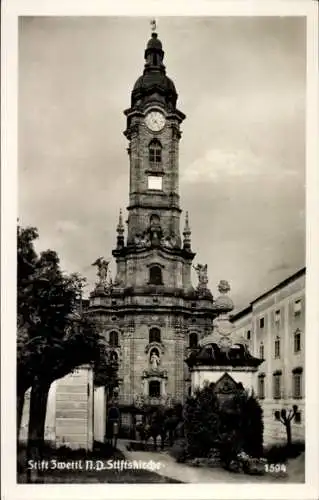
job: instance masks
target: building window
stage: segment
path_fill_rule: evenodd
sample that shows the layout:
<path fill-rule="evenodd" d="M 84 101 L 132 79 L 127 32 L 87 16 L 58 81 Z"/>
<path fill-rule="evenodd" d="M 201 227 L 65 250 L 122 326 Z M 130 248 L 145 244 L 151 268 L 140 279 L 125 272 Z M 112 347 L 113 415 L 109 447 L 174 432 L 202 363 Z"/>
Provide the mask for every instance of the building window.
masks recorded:
<path fill-rule="evenodd" d="M 160 382 L 158 381 L 150 381 L 149 384 L 149 396 L 152 397 L 160 397 L 161 393 L 160 388 Z"/>
<path fill-rule="evenodd" d="M 247 340 L 250 340 L 251 338 L 251 330 L 248 330 L 247 333 Z"/>
<path fill-rule="evenodd" d="M 293 397 L 294 399 L 298 399 L 302 397 L 302 368 L 297 368 L 293 370 L 292 375 L 292 387 Z"/>
<path fill-rule="evenodd" d="M 274 416 L 275 420 L 280 421 L 280 412 L 281 411 L 277 410 L 274 412 Z"/>
<path fill-rule="evenodd" d="M 109 342 L 110 346 L 114 347 L 118 346 L 118 333 L 115 331 L 111 331 L 110 334 L 109 338 Z"/>
<path fill-rule="evenodd" d="M 155 328 L 151 328 L 149 332 L 149 343 L 151 343 L 155 342 L 160 343 L 161 341 L 161 332 L 159 328 L 153 327 Z"/>
<path fill-rule="evenodd" d="M 275 318 L 274 316 L 275 322 L 276 324 L 280 323 L 281 315 L 281 314 L 280 310 L 276 310 L 275 313 Z"/>
<path fill-rule="evenodd" d="M 301 332 L 298 328 L 294 333 L 294 352 L 296 353 L 301 351 Z"/>
<path fill-rule="evenodd" d="M 196 348 L 198 344 L 198 338 L 197 334 L 193 332 L 189 336 L 189 348 Z"/>
<path fill-rule="evenodd" d="M 297 316 L 301 314 L 301 299 L 299 299 L 294 302 L 294 315 Z"/>
<path fill-rule="evenodd" d="M 258 395 L 259 399 L 264 399 L 265 397 L 265 374 L 260 374 L 258 378 Z"/>
<path fill-rule="evenodd" d="M 281 397 L 281 376 L 282 376 L 281 372 L 275 372 L 273 375 L 273 398 L 276 399 L 280 399 Z"/>
<path fill-rule="evenodd" d="M 277 337 L 275 340 L 274 345 L 274 357 L 276 358 L 280 358 L 280 338 Z"/>
<path fill-rule="evenodd" d="M 149 160 L 150 164 L 157 165 L 161 163 L 162 159 L 162 149 L 161 142 L 156 139 L 154 139 L 150 142 L 149 147 Z"/>
<path fill-rule="evenodd" d="M 149 272 L 149 284 L 156 285 L 161 285 L 163 284 L 162 279 L 162 270 L 160 266 L 151 266 Z"/>
<path fill-rule="evenodd" d="M 261 329 L 264 328 L 264 317 L 261 317 L 259 320 L 259 326 Z"/>
<path fill-rule="evenodd" d="M 300 424 L 301 422 L 301 412 L 299 411 L 298 410 L 295 414 L 294 421 L 295 423 Z"/>
<path fill-rule="evenodd" d="M 162 177 L 160 176 L 148 176 L 148 189 L 151 190 L 162 190 Z"/>
<path fill-rule="evenodd" d="M 264 359 L 264 346 L 262 342 L 260 345 L 259 351 L 259 355 L 260 359 Z"/>

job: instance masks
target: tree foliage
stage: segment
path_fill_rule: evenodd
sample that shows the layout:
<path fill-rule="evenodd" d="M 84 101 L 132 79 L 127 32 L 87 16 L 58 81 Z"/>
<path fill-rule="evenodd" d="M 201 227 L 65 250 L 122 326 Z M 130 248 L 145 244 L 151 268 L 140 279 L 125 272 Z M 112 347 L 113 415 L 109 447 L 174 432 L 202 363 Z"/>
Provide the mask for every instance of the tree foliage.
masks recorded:
<path fill-rule="evenodd" d="M 36 229 L 31 227 L 24 228 L 18 227 L 18 325 L 17 348 L 17 370 L 18 392 L 24 392 L 31 386 L 35 376 L 40 377 L 50 382 L 67 374 L 74 368 L 84 363 L 94 362 L 107 363 L 103 358 L 105 353 L 102 340 L 97 333 L 94 323 L 79 311 L 79 299 L 84 280 L 77 274 L 68 275 L 61 270 L 58 256 L 56 252 L 49 250 L 42 252 L 38 255 L 34 246 L 38 233 Z"/>
<path fill-rule="evenodd" d="M 104 373 L 104 383 L 106 384 L 111 373 L 114 377 L 114 366 L 109 361 L 103 339 L 99 335 L 95 325 L 79 306 L 84 279 L 76 274 L 67 274 L 62 271 L 57 253 L 49 249 L 37 254 L 35 244 L 39 232 L 33 227 L 22 228 L 18 226 L 17 239 L 17 287 L 18 305 L 17 364 L 18 432 L 20 425 L 25 391 L 31 387 L 29 438 L 38 444 L 43 441 L 44 425 L 48 392 L 53 381 L 66 375 L 79 366 L 90 363 L 96 370 Z"/>

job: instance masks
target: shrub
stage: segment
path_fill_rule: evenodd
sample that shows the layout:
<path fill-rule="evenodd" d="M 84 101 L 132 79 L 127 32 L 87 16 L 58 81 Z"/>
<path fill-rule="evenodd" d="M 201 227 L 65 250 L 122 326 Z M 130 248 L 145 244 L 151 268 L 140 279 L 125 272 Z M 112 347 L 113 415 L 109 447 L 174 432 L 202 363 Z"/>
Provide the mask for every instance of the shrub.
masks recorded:
<path fill-rule="evenodd" d="M 228 467 L 236 460 L 239 452 L 244 451 L 253 458 L 261 457 L 263 452 L 263 414 L 261 406 L 253 394 L 249 394 L 241 389 L 229 398 L 222 400 L 215 394 L 213 386 L 207 386 L 188 399 L 184 409 L 185 433 L 189 456 L 194 457 L 208 457 L 211 450 L 217 447 L 219 448 L 222 462 Z"/>
<path fill-rule="evenodd" d="M 219 404 L 216 395 L 210 387 L 205 387 L 201 391 L 197 391 L 195 395 L 187 400 L 184 412 L 184 420 L 185 418 L 184 430 L 189 454 L 193 457 L 204 457 L 208 456 L 211 449 L 215 447 L 219 437 L 220 421 L 220 417 L 218 412 L 219 408 Z"/>
<path fill-rule="evenodd" d="M 279 444 L 268 447 L 264 450 L 264 456 L 268 461 L 270 463 L 282 463 L 286 462 L 290 458 L 295 458 L 305 451 L 305 444 L 302 442 L 297 442 L 290 445 L 289 447 L 285 444 Z"/>
<path fill-rule="evenodd" d="M 263 411 L 257 399 L 252 394 L 244 399 L 241 412 L 242 416 L 242 421 L 241 423 L 243 435 L 244 451 L 253 457 L 261 457 L 263 453 L 263 432 L 264 428 L 263 421 Z"/>
<path fill-rule="evenodd" d="M 120 438 L 129 439 L 131 438 L 131 429 L 129 425 L 121 424 L 121 425 L 119 429 L 119 436 Z"/>
<path fill-rule="evenodd" d="M 181 463 L 186 461 L 188 455 L 187 450 L 187 440 L 182 438 L 175 441 L 171 449 L 170 450 L 170 454 L 177 462 Z"/>

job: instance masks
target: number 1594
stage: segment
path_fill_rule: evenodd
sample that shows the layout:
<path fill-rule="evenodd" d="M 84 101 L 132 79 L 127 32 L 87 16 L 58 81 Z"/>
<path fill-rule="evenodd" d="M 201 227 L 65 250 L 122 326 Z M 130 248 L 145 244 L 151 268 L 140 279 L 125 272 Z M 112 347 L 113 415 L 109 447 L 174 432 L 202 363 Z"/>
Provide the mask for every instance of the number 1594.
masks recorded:
<path fill-rule="evenodd" d="M 275 473 L 282 472 L 286 472 L 287 470 L 286 465 L 282 463 L 278 463 L 274 464 L 270 463 L 272 464 L 265 464 L 265 471 L 268 472 L 272 473 L 275 472 Z"/>

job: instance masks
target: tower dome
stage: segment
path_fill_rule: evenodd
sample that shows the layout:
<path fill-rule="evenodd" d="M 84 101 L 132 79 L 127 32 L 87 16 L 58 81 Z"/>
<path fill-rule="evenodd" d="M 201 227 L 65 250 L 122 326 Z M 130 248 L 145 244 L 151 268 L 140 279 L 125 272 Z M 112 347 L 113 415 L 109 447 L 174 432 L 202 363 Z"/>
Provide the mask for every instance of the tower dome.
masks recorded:
<path fill-rule="evenodd" d="M 133 107 L 137 105 L 146 104 L 150 98 L 156 94 L 170 109 L 176 109 L 177 94 L 175 86 L 172 80 L 166 75 L 166 71 L 163 62 L 164 56 L 164 52 L 162 48 L 162 44 L 158 37 L 157 33 L 153 32 L 151 37 L 147 44 L 144 55 L 145 63 L 143 74 L 138 78 L 134 85 L 131 97 L 131 106 Z"/>

